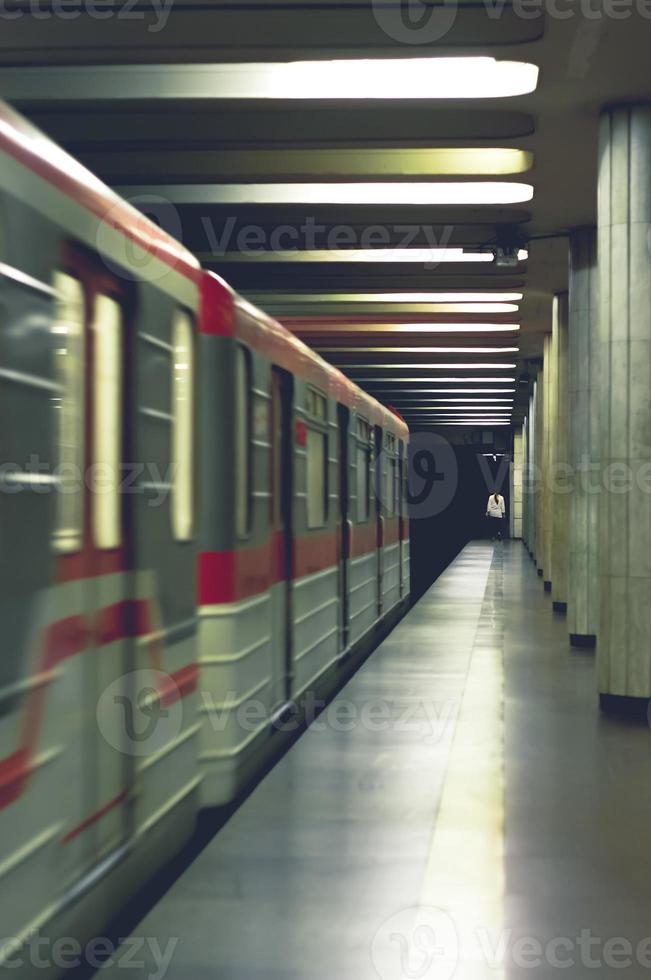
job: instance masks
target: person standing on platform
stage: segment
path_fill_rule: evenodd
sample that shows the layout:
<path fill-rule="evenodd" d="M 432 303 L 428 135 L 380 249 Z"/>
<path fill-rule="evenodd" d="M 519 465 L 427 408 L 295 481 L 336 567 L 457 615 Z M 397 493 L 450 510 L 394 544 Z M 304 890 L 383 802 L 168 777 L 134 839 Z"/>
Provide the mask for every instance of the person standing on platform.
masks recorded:
<path fill-rule="evenodd" d="M 498 539 L 502 541 L 505 512 L 505 503 L 504 498 L 496 489 L 489 498 L 487 506 L 486 515 L 492 540 Z"/>

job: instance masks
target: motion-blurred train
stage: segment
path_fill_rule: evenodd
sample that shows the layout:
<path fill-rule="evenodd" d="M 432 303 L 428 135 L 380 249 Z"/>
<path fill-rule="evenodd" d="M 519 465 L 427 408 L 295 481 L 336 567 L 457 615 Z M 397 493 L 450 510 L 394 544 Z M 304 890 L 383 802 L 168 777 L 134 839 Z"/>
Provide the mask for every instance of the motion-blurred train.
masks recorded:
<path fill-rule="evenodd" d="M 200 267 L 195 258 L 5 105 L 0 105 L 0 420 L 0 966 L 16 977 L 16 959 L 33 936 L 94 937 L 132 892 L 189 840 L 199 809 L 231 802 L 255 776 L 306 703 L 332 694 L 404 610 L 409 596 L 409 543 L 404 508 L 408 431 L 401 419 L 361 391 L 289 333 Z M 56 964 L 34 976 L 60 975 Z M 28 959 L 17 975 L 31 976 Z"/>

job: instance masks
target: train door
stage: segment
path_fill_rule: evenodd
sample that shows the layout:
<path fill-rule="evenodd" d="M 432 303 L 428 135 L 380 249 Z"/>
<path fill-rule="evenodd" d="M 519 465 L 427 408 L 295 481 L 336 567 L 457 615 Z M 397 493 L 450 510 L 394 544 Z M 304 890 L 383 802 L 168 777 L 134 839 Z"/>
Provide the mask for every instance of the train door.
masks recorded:
<path fill-rule="evenodd" d="M 125 327 L 125 296 L 120 282 L 95 258 L 70 248 L 55 281 L 60 303 L 54 328 L 56 362 L 62 390 L 57 405 L 59 462 L 76 465 L 77 475 L 68 470 L 74 484 L 58 495 L 54 542 L 59 593 L 59 616 L 64 616 L 69 630 L 56 635 L 60 646 L 56 659 L 70 658 L 66 671 L 76 703 L 70 704 L 70 744 L 74 746 L 76 774 L 68 786 L 69 820 L 63 842 L 72 851 L 75 870 L 80 873 L 124 842 L 130 833 L 128 800 L 133 778 L 133 750 L 137 736 L 127 709 L 132 691 L 128 689 L 132 657 L 132 562 L 129 515 L 125 506 L 129 499 L 121 490 L 130 456 L 128 441 L 128 336 Z"/>
<path fill-rule="evenodd" d="M 339 590 L 341 617 L 341 650 L 345 652 L 349 643 L 350 613 L 349 604 L 348 564 L 350 556 L 351 522 L 349 512 L 349 411 L 344 405 L 337 405 L 338 420 L 339 502 L 338 524 Z"/>
<path fill-rule="evenodd" d="M 383 511 L 385 499 L 385 455 L 383 451 L 383 433 L 381 427 L 375 426 L 375 465 L 376 531 L 377 567 L 377 596 L 378 616 L 382 616 L 383 606 L 384 547 L 385 537 L 384 529 L 385 521 Z"/>
<path fill-rule="evenodd" d="M 275 601 L 277 605 L 275 618 L 275 641 L 280 654 L 279 672 L 281 676 L 278 696 L 285 701 L 291 700 L 293 688 L 292 623 L 293 539 L 293 382 L 291 375 L 275 366 L 272 371 L 272 490 L 271 494 L 273 542 L 276 570 Z"/>

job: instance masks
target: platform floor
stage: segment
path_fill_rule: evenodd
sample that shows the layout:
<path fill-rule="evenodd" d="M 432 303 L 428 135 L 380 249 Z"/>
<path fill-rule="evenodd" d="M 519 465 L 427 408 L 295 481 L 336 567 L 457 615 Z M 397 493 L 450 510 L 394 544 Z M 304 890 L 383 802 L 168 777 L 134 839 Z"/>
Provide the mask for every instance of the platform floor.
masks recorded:
<path fill-rule="evenodd" d="M 569 648 L 564 619 L 556 616 L 522 544 L 516 542 L 470 544 L 349 683 L 331 707 L 278 764 L 134 932 L 149 942 L 133 958 L 146 963 L 139 970 L 104 969 L 100 977 L 163 977 L 149 944 L 154 938 L 163 950 L 176 940 L 166 980 L 451 980 L 611 976 L 650 977 L 651 945 L 636 945 L 651 934 L 651 734 L 646 728 L 606 718 L 597 709 L 593 678 L 593 654 Z"/>

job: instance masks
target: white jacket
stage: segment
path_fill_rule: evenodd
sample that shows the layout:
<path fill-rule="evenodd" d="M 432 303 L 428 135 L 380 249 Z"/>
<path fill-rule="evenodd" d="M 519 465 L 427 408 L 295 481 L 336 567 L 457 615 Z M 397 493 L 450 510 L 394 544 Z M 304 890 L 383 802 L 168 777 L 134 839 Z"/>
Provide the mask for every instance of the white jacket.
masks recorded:
<path fill-rule="evenodd" d="M 497 501 L 492 493 L 488 500 L 487 509 L 487 515 L 491 517 L 500 518 L 504 517 L 505 513 L 505 502 L 503 496 L 499 494 L 497 496 Z"/>

